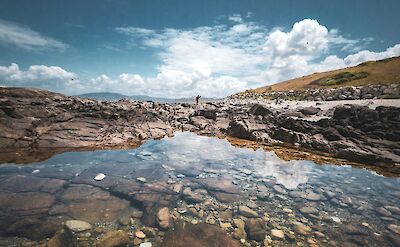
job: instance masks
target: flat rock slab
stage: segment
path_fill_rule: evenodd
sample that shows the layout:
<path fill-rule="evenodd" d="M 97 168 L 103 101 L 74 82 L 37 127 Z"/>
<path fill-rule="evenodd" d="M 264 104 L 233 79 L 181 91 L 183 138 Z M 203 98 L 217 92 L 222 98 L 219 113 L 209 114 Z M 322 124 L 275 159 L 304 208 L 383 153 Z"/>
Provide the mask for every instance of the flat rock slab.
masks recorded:
<path fill-rule="evenodd" d="M 194 225 L 190 223 L 184 222 L 177 222 L 166 234 L 164 240 L 161 246 L 164 247 L 185 247 L 189 246 L 194 247 L 218 247 L 222 246 L 227 247 L 241 247 L 242 245 L 236 240 L 235 240 L 229 236 L 219 228 L 215 226 L 203 223 L 198 224 Z"/>
<path fill-rule="evenodd" d="M 72 184 L 63 193 L 61 198 L 63 203 L 56 206 L 51 209 L 50 214 L 55 216 L 62 215 L 67 215 L 76 219 L 84 220 L 90 223 L 114 221 L 124 216 L 129 215 L 131 211 L 130 202 L 124 199 L 119 198 L 112 195 L 110 193 L 99 188 L 88 185 L 78 185 Z"/>

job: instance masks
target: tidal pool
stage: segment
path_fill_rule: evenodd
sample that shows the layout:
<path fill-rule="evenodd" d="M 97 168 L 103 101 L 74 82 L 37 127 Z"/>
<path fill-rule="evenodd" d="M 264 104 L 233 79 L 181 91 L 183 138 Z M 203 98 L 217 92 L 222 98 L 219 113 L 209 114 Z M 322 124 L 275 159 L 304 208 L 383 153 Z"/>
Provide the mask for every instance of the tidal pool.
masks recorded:
<path fill-rule="evenodd" d="M 128 233 L 132 244 L 151 242 L 152 246 L 186 246 L 169 240 L 183 235 L 171 231 L 173 222 L 185 222 L 205 228 L 206 224 L 215 225 L 222 231 L 246 245 L 263 246 L 268 242 L 274 246 L 400 246 L 400 178 L 380 176 L 365 169 L 327 164 L 318 165 L 311 161 L 303 160 L 283 161 L 272 152 L 234 147 L 226 140 L 195 135 L 191 133 L 177 133 L 174 137 L 148 141 L 138 148 L 123 150 L 105 150 L 78 152 L 68 152 L 56 155 L 44 161 L 26 165 L 4 164 L 0 165 L 0 245 L 9 246 L 26 244 L 27 239 L 44 243 L 63 228 L 66 221 L 73 219 L 85 221 L 92 225 L 92 229 L 75 234 L 74 238 L 78 238 L 77 245 L 90 247 L 108 231 L 120 229 Z M 156 217 L 158 210 L 163 207 L 168 207 L 171 214 L 170 230 L 164 235 L 165 229 L 159 229 Z M 135 238 L 135 233 L 141 229 L 147 236 L 143 239 Z M 98 181 L 94 179 L 99 173 L 106 176 Z"/>

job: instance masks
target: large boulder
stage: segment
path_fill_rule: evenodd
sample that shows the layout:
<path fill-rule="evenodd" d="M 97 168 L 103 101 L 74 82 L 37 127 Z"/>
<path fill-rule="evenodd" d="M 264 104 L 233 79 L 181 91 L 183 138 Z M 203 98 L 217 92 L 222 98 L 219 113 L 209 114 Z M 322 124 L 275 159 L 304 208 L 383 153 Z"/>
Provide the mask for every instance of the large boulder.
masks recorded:
<path fill-rule="evenodd" d="M 255 115 L 266 116 L 274 113 L 269 109 L 264 106 L 259 104 L 256 104 L 252 106 L 249 111 L 250 114 Z"/>

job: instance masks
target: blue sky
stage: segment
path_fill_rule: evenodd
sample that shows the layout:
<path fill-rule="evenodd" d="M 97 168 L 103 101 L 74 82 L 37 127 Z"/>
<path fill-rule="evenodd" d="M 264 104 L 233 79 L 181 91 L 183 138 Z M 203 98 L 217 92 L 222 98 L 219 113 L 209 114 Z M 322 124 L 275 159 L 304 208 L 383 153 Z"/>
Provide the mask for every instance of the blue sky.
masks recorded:
<path fill-rule="evenodd" d="M 394 0 L 318 1 L 234 1 L 230 0 L 196 1 L 105 1 L 3 0 L 0 9 L 0 85 L 37 87 L 69 94 L 106 91 L 132 95 L 139 94 L 167 97 L 185 97 L 199 94 L 207 96 L 220 97 L 239 91 L 285 80 L 315 72 L 351 66 L 367 60 L 373 60 L 400 55 L 400 40 L 398 12 L 400 8 L 400 1 Z"/>

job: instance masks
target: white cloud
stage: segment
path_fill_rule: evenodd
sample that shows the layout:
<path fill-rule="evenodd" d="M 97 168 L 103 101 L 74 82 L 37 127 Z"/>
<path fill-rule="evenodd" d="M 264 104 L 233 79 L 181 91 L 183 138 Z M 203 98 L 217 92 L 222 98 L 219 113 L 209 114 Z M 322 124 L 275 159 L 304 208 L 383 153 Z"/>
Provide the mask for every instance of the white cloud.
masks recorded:
<path fill-rule="evenodd" d="M 227 18 L 231 21 L 241 23 L 243 21 L 241 15 L 237 14 L 235 14 L 230 16 Z M 250 13 L 249 18 L 251 15 Z"/>
<path fill-rule="evenodd" d="M 345 64 L 349 66 L 354 66 L 366 61 L 371 61 L 384 59 L 390 57 L 400 56 L 400 44 L 397 44 L 396 46 L 390 47 L 386 50 L 382 52 L 375 52 L 367 50 L 360 51 L 354 54 L 350 55 L 347 56 L 344 60 Z"/>
<path fill-rule="evenodd" d="M 69 46 L 62 42 L 49 37 L 47 37 L 35 31 L 30 29 L 29 27 L 20 25 L 16 23 L 10 22 L 0 19 L 0 42 L 7 45 L 11 45 L 27 50 L 41 50 L 54 49 L 63 51 Z"/>
<path fill-rule="evenodd" d="M 0 66 L 0 85 L 5 86 L 30 87 L 34 87 L 45 88 L 49 90 L 62 92 L 66 92 L 70 93 L 75 90 L 83 89 L 79 82 L 78 77 L 75 73 L 69 72 L 61 68 L 56 66 L 34 65 L 30 66 L 27 70 L 21 70 L 17 64 L 13 63 L 9 66 Z"/>
<path fill-rule="evenodd" d="M 135 95 L 142 94 L 154 96 L 175 98 L 192 96 L 198 94 L 205 96 L 221 97 L 253 87 L 258 87 L 316 72 L 331 70 L 355 65 L 368 60 L 376 60 L 400 55 L 400 43 L 381 52 L 374 52 L 366 50 L 358 51 L 365 43 L 372 42 L 370 38 L 357 40 L 345 38 L 337 29 L 330 29 L 311 19 L 305 19 L 295 23 L 290 29 L 274 28 L 269 30 L 262 25 L 244 20 L 239 15 L 229 17 L 231 24 L 220 24 L 212 26 L 203 26 L 187 30 L 168 28 L 161 30 L 155 30 L 136 27 L 124 27 L 116 28 L 117 32 L 128 37 L 129 42 L 134 42 L 153 51 L 161 61 L 157 67 L 158 73 L 151 77 L 144 77 L 139 74 L 125 73 L 115 78 L 104 75 L 84 81 L 74 80 L 74 87 L 82 93 L 87 92 L 116 92 L 128 95 Z M 15 76 L 14 83 L 27 85 L 31 80 L 33 85 L 39 85 L 39 78 L 44 77 L 48 83 L 41 83 L 41 87 L 52 89 L 54 85 L 51 80 L 57 81 L 58 88 L 64 92 L 70 92 L 71 81 L 65 80 L 72 73 L 56 67 L 39 67 L 45 73 L 37 73 L 34 65 L 26 71 L 20 71 L 17 64 L 7 67 L 0 67 L 0 79 L 6 78 L 10 83 Z M 54 74 L 47 70 L 55 71 L 59 69 L 60 78 L 56 78 Z M 342 58 L 336 52 L 347 53 L 353 53 Z M 65 88 L 61 89 L 64 82 Z"/>

